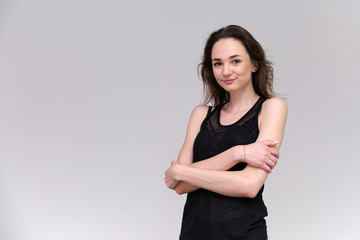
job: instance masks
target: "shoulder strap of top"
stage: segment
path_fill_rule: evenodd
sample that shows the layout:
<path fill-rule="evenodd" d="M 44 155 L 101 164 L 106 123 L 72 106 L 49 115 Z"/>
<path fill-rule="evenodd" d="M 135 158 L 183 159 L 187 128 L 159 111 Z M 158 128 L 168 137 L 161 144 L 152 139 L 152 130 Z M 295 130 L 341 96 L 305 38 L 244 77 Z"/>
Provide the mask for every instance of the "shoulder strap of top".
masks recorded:
<path fill-rule="evenodd" d="M 211 112 L 212 112 L 212 108 L 214 107 L 210 106 L 209 106 L 206 118 L 209 117 Z"/>
<path fill-rule="evenodd" d="M 254 108 L 256 108 L 256 113 L 259 114 L 259 112 L 260 112 L 262 108 L 262 104 L 268 99 L 264 97 L 260 97 L 260 99 L 258 101 L 256 105 L 258 105 Z"/>

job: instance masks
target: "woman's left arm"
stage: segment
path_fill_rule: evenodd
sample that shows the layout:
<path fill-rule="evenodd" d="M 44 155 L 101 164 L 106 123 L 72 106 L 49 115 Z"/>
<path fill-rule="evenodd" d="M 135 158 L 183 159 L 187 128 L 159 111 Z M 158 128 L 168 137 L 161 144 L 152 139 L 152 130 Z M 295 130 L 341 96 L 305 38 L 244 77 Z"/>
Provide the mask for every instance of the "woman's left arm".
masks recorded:
<path fill-rule="evenodd" d="M 242 171 L 222 171 L 201 169 L 189 166 L 182 165 L 174 162 L 171 168 L 168 169 L 167 174 L 178 181 L 183 181 L 195 186 L 209 190 L 226 196 L 243 197 L 255 197 L 266 180 L 268 173 L 260 168 L 253 167 L 249 165 Z M 257 141 L 271 140 L 275 140 L 279 142 L 275 147 L 279 149 L 283 139 L 284 131 L 287 115 L 287 107 L 285 101 L 282 99 L 277 97 L 266 100 L 263 104 L 262 109 L 259 115 L 259 135 Z"/>
<path fill-rule="evenodd" d="M 287 116 L 287 106 L 285 101 L 282 98 L 274 97 L 267 100 L 263 103 L 262 109 L 259 115 L 259 135 L 256 141 L 262 141 L 265 139 L 271 139 L 280 142 L 274 147 L 279 150 L 284 136 L 284 134 Z M 268 173 L 261 169 L 248 165 L 243 171 L 240 171 L 242 177 L 247 179 L 247 185 L 250 197 L 255 197 L 265 182 L 268 175 Z"/>

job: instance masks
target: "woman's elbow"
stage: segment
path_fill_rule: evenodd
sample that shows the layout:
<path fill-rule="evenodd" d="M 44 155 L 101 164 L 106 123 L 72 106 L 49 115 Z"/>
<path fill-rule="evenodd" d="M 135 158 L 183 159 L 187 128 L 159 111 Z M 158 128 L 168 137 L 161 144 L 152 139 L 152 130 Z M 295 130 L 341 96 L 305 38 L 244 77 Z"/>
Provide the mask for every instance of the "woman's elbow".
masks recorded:
<path fill-rule="evenodd" d="M 246 197 L 249 198 L 254 198 L 258 195 L 258 191 L 253 191 L 255 190 L 251 191 L 248 192 Z"/>
<path fill-rule="evenodd" d="M 182 195 L 182 194 L 186 193 L 183 188 L 180 187 L 182 186 L 177 186 L 176 188 L 175 186 L 175 191 L 178 195 Z"/>
<path fill-rule="evenodd" d="M 245 187 L 244 185 L 243 193 L 244 197 L 249 198 L 255 198 L 258 194 L 261 188 L 261 185 L 260 188 L 256 182 L 249 182 L 248 182 Z"/>

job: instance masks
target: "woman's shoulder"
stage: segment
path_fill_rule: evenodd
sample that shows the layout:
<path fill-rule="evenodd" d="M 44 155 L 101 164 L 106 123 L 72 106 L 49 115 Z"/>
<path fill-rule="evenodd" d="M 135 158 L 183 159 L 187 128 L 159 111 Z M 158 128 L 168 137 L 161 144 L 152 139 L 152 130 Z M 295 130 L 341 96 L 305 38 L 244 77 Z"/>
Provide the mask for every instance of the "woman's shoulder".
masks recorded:
<path fill-rule="evenodd" d="M 211 108 L 211 106 L 200 104 L 202 105 L 198 105 L 194 107 L 193 112 L 196 111 L 196 112 L 200 112 L 207 111 L 210 106 Z"/>
<path fill-rule="evenodd" d="M 261 110 L 259 116 L 260 122 L 261 120 L 262 119 L 286 119 L 287 117 L 287 106 L 286 102 L 283 98 L 277 97 L 273 97 L 265 100 L 261 108 Z"/>
<path fill-rule="evenodd" d="M 202 123 L 206 117 L 209 109 L 209 106 L 205 105 L 197 105 L 193 110 L 190 116 L 189 122 L 188 125 L 187 136 L 190 136 L 190 139 L 194 139 L 196 135 L 199 131 Z M 189 139 L 188 137 L 185 139 Z M 192 143 L 193 140 L 191 140 Z"/>
<path fill-rule="evenodd" d="M 276 110 L 285 110 L 285 112 L 287 108 L 287 104 L 286 102 L 283 98 L 277 97 L 272 97 L 267 99 L 266 99 L 263 104 L 263 110 L 267 110 L 267 109 L 271 111 Z"/>
<path fill-rule="evenodd" d="M 191 118 L 201 119 L 205 119 L 206 116 L 211 106 L 205 105 L 197 105 L 197 107 L 196 105 L 192 111 L 191 116 Z"/>

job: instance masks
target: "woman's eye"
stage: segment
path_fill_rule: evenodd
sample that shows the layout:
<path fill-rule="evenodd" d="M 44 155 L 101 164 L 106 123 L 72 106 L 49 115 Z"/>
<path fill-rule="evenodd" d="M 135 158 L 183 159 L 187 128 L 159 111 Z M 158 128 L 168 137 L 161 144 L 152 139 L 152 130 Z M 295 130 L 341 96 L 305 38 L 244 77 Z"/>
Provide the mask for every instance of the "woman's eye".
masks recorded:
<path fill-rule="evenodd" d="M 232 61 L 234 62 L 232 63 L 237 64 L 241 62 L 241 61 L 237 59 L 236 59 Z"/>
<path fill-rule="evenodd" d="M 216 68 L 216 66 L 220 66 L 222 64 L 220 62 L 216 62 L 213 64 Z"/>

